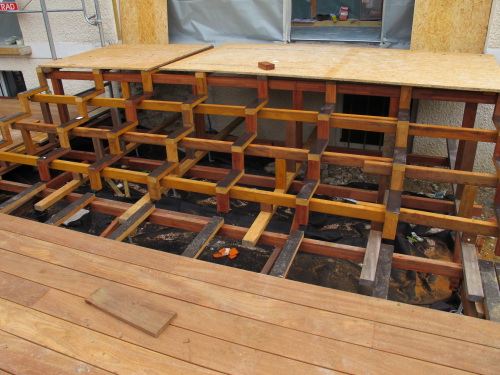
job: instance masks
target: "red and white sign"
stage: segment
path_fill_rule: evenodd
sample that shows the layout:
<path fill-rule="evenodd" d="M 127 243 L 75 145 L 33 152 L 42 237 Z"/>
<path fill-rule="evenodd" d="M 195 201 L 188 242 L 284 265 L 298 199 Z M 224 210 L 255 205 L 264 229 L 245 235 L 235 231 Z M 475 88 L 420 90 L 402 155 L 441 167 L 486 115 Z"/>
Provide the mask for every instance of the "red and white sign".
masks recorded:
<path fill-rule="evenodd" d="M 18 6 L 15 0 L 0 0 L 0 11 L 14 11 L 18 10 Z"/>

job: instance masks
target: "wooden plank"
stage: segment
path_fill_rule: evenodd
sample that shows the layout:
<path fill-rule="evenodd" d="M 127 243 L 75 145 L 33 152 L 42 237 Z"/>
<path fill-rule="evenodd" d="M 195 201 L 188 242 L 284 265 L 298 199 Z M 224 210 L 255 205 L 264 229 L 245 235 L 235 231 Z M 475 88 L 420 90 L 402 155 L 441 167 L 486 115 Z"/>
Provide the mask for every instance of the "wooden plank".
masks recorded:
<path fill-rule="evenodd" d="M 54 160 L 66 154 L 72 150 L 64 148 L 58 148 L 44 155 L 37 159 L 37 163 L 41 180 L 43 181 L 47 181 L 51 179 L 49 168 L 48 164 Z"/>
<path fill-rule="evenodd" d="M 31 306 L 43 296 L 49 289 L 49 288 L 14 275 L 0 272 L 0 297 L 25 306 Z"/>
<path fill-rule="evenodd" d="M 148 71 L 193 54 L 211 48 L 211 45 L 185 45 L 179 44 L 171 45 L 165 44 L 161 45 L 155 44 L 146 45 L 136 44 L 114 44 L 101 48 L 53 61 L 50 61 L 40 64 L 40 67 L 58 68 L 74 68 L 95 69 L 142 70 Z"/>
<path fill-rule="evenodd" d="M 166 66 L 161 70 L 177 71 L 208 72 L 300 78 L 305 78 L 343 82 L 358 82 L 389 85 L 492 92 L 498 92 L 500 81 L 500 67 L 493 56 L 473 54 L 438 53 L 400 50 L 331 46 L 299 45 L 227 44 L 202 53 L 186 58 Z M 278 60 L 274 70 L 264 71 L 258 68 L 258 61 L 273 61 Z"/>
<path fill-rule="evenodd" d="M 224 223 L 224 219 L 222 217 L 214 216 L 207 224 L 198 234 L 192 242 L 188 246 L 181 255 L 190 258 L 197 258 Z"/>
<path fill-rule="evenodd" d="M 378 265 L 380 248 L 382 243 L 382 232 L 378 230 L 371 229 L 369 234 L 368 241 L 364 258 L 360 279 L 360 285 L 371 286 L 375 283 L 375 279 Z M 392 253 L 391 256 L 392 259 Z"/>
<path fill-rule="evenodd" d="M 73 358 L 104 369 L 108 369 L 115 373 L 139 373 L 144 372 L 144 364 L 147 364 L 148 370 L 160 374 L 181 372 L 197 374 L 211 374 L 218 373 L 201 367 L 136 346 L 61 320 L 45 314 L 30 310 L 0 298 L 0 311 L 3 317 L 1 328 L 3 331 Z"/>
<path fill-rule="evenodd" d="M 86 302 L 112 316 L 150 335 L 157 337 L 163 332 L 170 322 L 176 316 L 176 312 L 165 310 L 156 306 L 153 301 L 148 299 L 148 294 L 143 292 L 137 292 L 133 293 L 128 289 L 121 288 L 117 286 L 104 286 L 95 291 L 91 296 L 86 299 Z"/>
<path fill-rule="evenodd" d="M 484 304 L 486 316 L 487 319 L 497 322 L 500 322 L 500 290 L 494 263 L 490 261 L 479 260 L 479 265 L 482 282 L 484 293 Z"/>
<path fill-rule="evenodd" d="M 134 231 L 141 223 L 147 219 L 156 208 L 154 204 L 145 204 L 136 212 L 131 216 L 117 228 L 114 232 L 110 234 L 108 238 L 113 240 L 120 241 L 124 239 Z"/>
<path fill-rule="evenodd" d="M 482 55 L 486 40 L 492 0 L 467 0 L 459 2 L 444 2 L 437 0 L 417 0 L 414 9 L 414 19 L 411 38 L 411 49 L 421 51 L 475 53 Z M 462 16 L 467 13 L 467 17 Z"/>
<path fill-rule="evenodd" d="M 392 245 L 382 244 L 380 250 L 379 261 L 377 265 L 376 275 L 375 282 L 373 288 L 372 296 L 377 298 L 386 299 L 388 298 L 388 296 L 392 266 L 392 259 L 394 247 Z"/>
<path fill-rule="evenodd" d="M 289 236 L 278 257 L 274 265 L 268 275 L 285 278 L 289 270 L 297 252 L 300 245 L 304 237 L 304 232 L 299 230 L 294 230 Z"/>
<path fill-rule="evenodd" d="M 53 226 L 58 226 L 68 219 L 76 213 L 88 205 L 96 198 L 95 194 L 89 192 L 84 195 L 76 201 L 72 203 L 67 206 L 62 210 L 53 216 L 48 220 L 44 223 Z"/>
<path fill-rule="evenodd" d="M 461 242 L 462 254 L 462 261 L 464 272 L 464 279 L 466 290 L 467 299 L 471 301 L 478 302 L 483 301 L 484 295 L 476 250 L 475 244 L 463 242 Z"/>
<path fill-rule="evenodd" d="M 73 374 L 90 373 L 100 375 L 113 374 L 100 368 L 59 353 L 57 351 L 51 350 L 23 339 L 16 336 L 0 330 L 0 348 L 2 348 L 2 358 L 0 361 L 0 375 L 20 374 L 43 375 L 49 374 L 56 375 Z"/>
<path fill-rule="evenodd" d="M 151 203 L 151 199 L 149 193 L 147 193 L 129 208 L 128 210 L 118 217 L 120 224 L 122 224 L 138 211 L 146 204 L 147 204 Z"/>
<path fill-rule="evenodd" d="M 27 189 L 6 201 L 0 204 L 0 213 L 8 214 L 25 203 L 38 194 L 38 193 L 46 188 L 45 184 L 41 182 L 35 184 Z"/>
<path fill-rule="evenodd" d="M 35 204 L 34 207 L 37 211 L 43 211 L 45 210 L 57 202 L 88 181 L 88 176 L 86 176 L 81 179 L 74 179 L 61 187 L 46 197 Z"/>

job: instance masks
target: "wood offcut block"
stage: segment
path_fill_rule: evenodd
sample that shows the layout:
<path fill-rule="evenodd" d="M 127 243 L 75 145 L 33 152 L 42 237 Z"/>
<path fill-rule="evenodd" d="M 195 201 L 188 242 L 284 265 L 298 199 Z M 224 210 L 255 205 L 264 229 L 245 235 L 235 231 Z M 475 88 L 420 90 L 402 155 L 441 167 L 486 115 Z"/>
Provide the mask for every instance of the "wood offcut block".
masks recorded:
<path fill-rule="evenodd" d="M 87 303 L 112 316 L 154 337 L 158 337 L 165 329 L 171 321 L 176 316 L 176 312 L 170 311 L 159 305 L 147 294 L 136 292 L 130 289 L 112 285 L 98 288 L 90 297 L 86 298 Z"/>
<path fill-rule="evenodd" d="M 263 62 L 259 62 L 258 65 L 259 68 L 265 70 L 274 70 L 275 68 L 275 64 L 265 61 L 261 61 Z"/>

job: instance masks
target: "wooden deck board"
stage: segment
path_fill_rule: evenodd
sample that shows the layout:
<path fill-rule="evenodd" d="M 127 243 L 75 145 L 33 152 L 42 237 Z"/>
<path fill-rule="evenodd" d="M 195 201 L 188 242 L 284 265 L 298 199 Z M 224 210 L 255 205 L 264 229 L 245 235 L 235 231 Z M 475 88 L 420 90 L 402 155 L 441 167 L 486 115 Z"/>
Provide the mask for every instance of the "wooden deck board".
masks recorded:
<path fill-rule="evenodd" d="M 63 354 L 75 349 L 59 342 L 57 337 L 44 338 L 45 328 L 24 329 L 24 321 L 70 331 L 68 345 L 77 333 L 85 335 L 83 348 L 90 350 L 86 340 L 95 339 L 112 359 L 118 347 L 126 350 L 140 346 L 139 360 L 154 354 L 171 366 L 186 365 L 201 371 L 208 369 L 228 373 L 242 373 L 245 366 L 251 366 L 255 373 L 322 373 L 332 371 L 357 374 L 372 373 L 434 373 L 447 374 L 471 372 L 489 374 L 499 367 L 500 324 L 494 323 L 307 285 L 240 270 L 226 268 L 200 261 L 55 228 L 48 234 L 44 225 L 0 214 L 0 286 L 18 279 L 49 290 L 40 297 L 14 303 L 12 295 L 0 290 L 0 310 L 6 311 L 6 319 L 0 319 L 0 330 Z M 178 314 L 164 332 L 156 339 L 85 304 L 84 299 L 99 287 L 117 283 L 126 288 L 140 288 Z M 77 359 L 92 365 L 97 365 L 92 355 L 78 351 Z M 100 335 L 110 336 L 114 344 L 110 346 Z M 124 362 L 119 362 L 115 368 L 99 367 L 117 372 Z"/>
<path fill-rule="evenodd" d="M 269 276 L 253 274 L 250 279 L 247 272 L 240 270 L 198 261 L 194 262 L 174 255 L 155 251 L 143 251 L 140 257 L 137 256 L 137 247 L 127 244 L 112 243 L 108 241 L 105 247 L 100 239 L 71 231 L 72 242 L 68 241 L 67 229 L 52 228 L 49 234 L 43 226 L 35 225 L 18 218 L 0 215 L 0 229 L 47 241 L 91 253 L 97 254 L 154 269 L 216 285 L 229 287 L 254 294 L 350 316 L 358 317 L 376 322 L 389 324 L 481 344 L 499 348 L 500 327 L 493 323 L 467 319 L 467 325 L 464 325 L 464 317 L 457 315 L 422 309 L 408 305 L 389 302 L 345 292 L 304 284 L 287 280 L 275 279 L 270 284 Z M 455 329 L 443 331 L 442 327 L 452 325 Z M 231 278 L 231 284 L 227 283 L 229 273 Z M 332 298 L 336 303 L 331 303 Z M 411 319 L 405 319 L 409 315 Z"/>
<path fill-rule="evenodd" d="M 158 44 L 115 44 L 79 54 L 40 64 L 41 67 L 52 68 L 109 69 L 128 70 L 143 70 L 148 71 L 199 52 L 203 51 L 212 47 L 211 45 L 196 45 L 168 44 L 164 45 Z"/>
<path fill-rule="evenodd" d="M 283 77 L 321 79 L 350 82 L 358 82 L 404 86 L 440 88 L 463 90 L 498 92 L 500 85 L 500 67 L 492 55 L 445 53 L 399 50 L 331 46 L 295 45 L 281 45 L 227 44 L 197 55 L 189 57 L 164 67 L 163 70 L 193 71 L 274 76 Z M 268 61 L 276 65 L 274 70 L 263 70 L 257 67 L 259 61 Z"/>

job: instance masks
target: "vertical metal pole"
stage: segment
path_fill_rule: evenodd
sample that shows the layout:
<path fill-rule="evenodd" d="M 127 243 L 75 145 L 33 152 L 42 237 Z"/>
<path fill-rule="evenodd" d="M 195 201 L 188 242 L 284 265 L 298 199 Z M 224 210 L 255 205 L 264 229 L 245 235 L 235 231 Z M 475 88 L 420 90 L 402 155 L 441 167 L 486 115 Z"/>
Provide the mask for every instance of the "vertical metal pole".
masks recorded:
<path fill-rule="evenodd" d="M 46 5 L 45 0 L 40 0 L 40 3 L 43 17 L 45 25 L 47 35 L 51 53 L 53 61 L 54 60 L 58 59 L 57 58 L 55 47 L 51 30 L 50 25 L 47 9 Z"/>
<path fill-rule="evenodd" d="M 101 46 L 104 47 L 105 45 L 101 16 L 99 2 L 98 0 L 94 0 L 96 13 L 96 21 L 99 31 Z"/>

